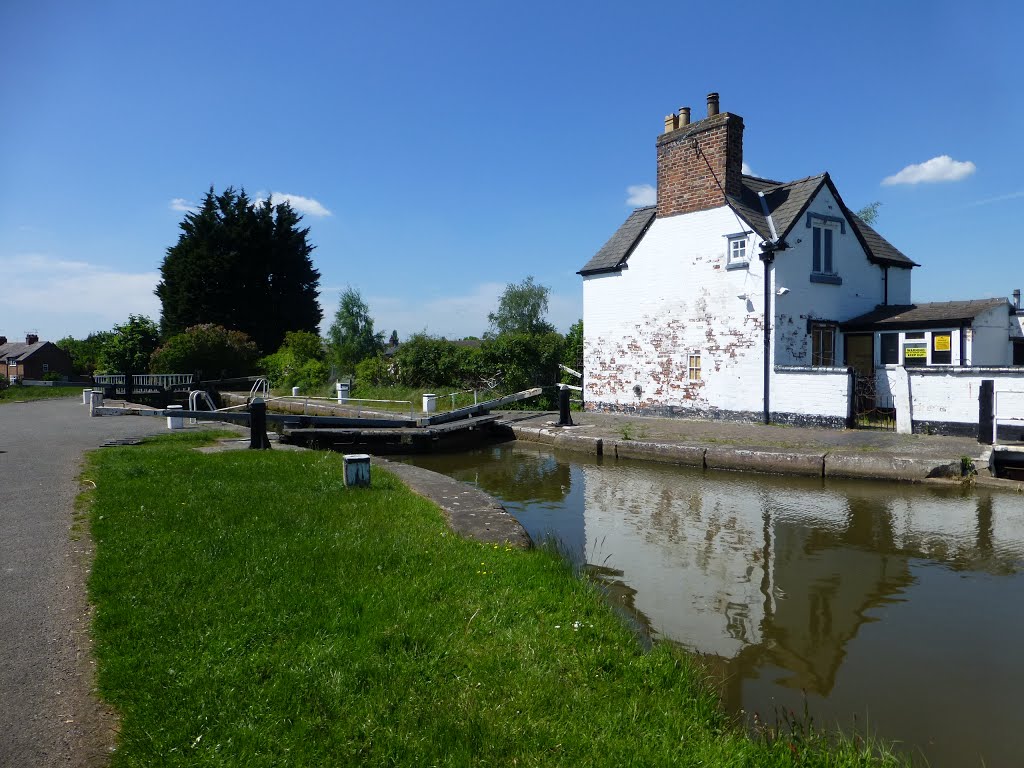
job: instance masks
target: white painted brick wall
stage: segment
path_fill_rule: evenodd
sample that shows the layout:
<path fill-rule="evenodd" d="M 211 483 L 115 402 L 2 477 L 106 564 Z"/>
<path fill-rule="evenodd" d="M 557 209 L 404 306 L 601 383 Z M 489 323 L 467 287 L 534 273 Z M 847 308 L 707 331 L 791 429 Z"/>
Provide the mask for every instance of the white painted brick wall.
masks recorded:
<path fill-rule="evenodd" d="M 871 263 L 847 221 L 844 234 L 836 233 L 834 241 L 834 268 L 843 281 L 841 285 L 811 282 L 813 255 L 812 229 L 806 227 L 806 213 L 795 225 L 786 238 L 789 248 L 777 254 L 775 265 L 776 286 L 788 288 L 790 293 L 776 297 L 776 365 L 811 365 L 811 339 L 807 332 L 808 319 L 843 321 L 871 311 L 884 300 L 883 268 Z M 910 303 L 910 270 L 889 269 L 889 304 Z M 822 189 L 808 207 L 808 212 L 833 217 L 842 217 L 841 208 L 827 187 Z M 841 362 L 843 358 L 842 344 L 837 344 L 836 361 Z"/>
<path fill-rule="evenodd" d="M 772 412 L 846 419 L 849 413 L 850 377 L 845 368 L 823 368 L 792 370 L 776 368 L 772 377 L 770 403 Z"/>
<path fill-rule="evenodd" d="M 763 264 L 758 258 L 761 239 L 753 233 L 748 240 L 749 269 L 726 270 L 726 235 L 747 230 L 727 206 L 717 209 L 655 220 L 621 272 L 584 277 L 584 385 L 587 402 L 639 408 L 673 407 L 756 412 L 763 410 Z M 787 239 L 790 247 L 777 255 L 770 288 L 774 314 L 773 333 L 774 365 L 810 366 L 812 353 L 807 318 L 841 321 L 869 311 L 883 301 L 883 272 L 869 261 L 849 225 L 835 240 L 835 266 L 843 281 L 842 286 L 810 282 L 813 242 L 803 217 Z M 846 416 L 847 386 L 842 375 L 835 380 L 816 379 L 809 396 L 780 400 L 773 394 L 772 410 L 811 415 Z M 894 269 L 890 271 L 889 302 L 910 302 L 910 270 Z M 826 216 L 841 216 L 841 209 L 827 188 L 823 188 L 808 209 Z M 689 381 L 688 355 L 701 355 L 701 381 Z M 843 360 L 842 344 L 837 343 L 836 362 Z M 790 290 L 783 296 L 775 294 L 780 285 Z"/>
<path fill-rule="evenodd" d="M 912 417 L 914 421 L 926 421 L 977 424 L 979 413 L 978 397 L 982 379 L 992 379 L 996 389 L 1024 390 L 1024 368 L 1018 371 L 1013 369 L 992 370 L 952 367 L 954 368 L 920 370 L 908 369 L 912 406 Z M 897 367 L 878 368 L 876 375 L 879 386 L 882 391 L 895 393 Z"/>
<path fill-rule="evenodd" d="M 752 234 L 747 246 L 751 261 L 749 269 L 726 271 L 725 263 L 727 241 L 724 235 L 746 230 L 729 208 L 722 208 L 655 220 L 622 272 L 584 277 L 585 381 L 586 401 L 629 406 L 670 406 L 755 411 L 761 408 L 761 357 L 763 328 L 761 319 L 762 265 L 757 259 L 759 239 Z M 701 354 L 701 381 L 689 381 L 688 355 Z M 639 397 L 632 390 L 637 384 L 642 389 Z"/>
<path fill-rule="evenodd" d="M 1009 318 L 1009 303 L 989 310 L 975 317 L 972 326 L 971 359 L 966 363 L 973 366 L 1005 366 L 1010 364 L 1012 360 L 1009 338 L 1010 329 Z"/>

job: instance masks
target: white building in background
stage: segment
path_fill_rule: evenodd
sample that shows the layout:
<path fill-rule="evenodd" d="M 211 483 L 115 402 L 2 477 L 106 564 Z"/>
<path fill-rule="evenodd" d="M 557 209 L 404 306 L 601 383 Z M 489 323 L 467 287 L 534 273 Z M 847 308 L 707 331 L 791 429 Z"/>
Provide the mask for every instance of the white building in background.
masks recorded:
<path fill-rule="evenodd" d="M 848 209 L 828 173 L 784 183 L 743 174 L 743 119 L 718 110 L 718 94 L 708 95 L 708 118 L 691 123 L 688 107 L 666 118 L 665 133 L 657 139 L 657 205 L 637 209 L 582 269 L 584 305 L 584 398 L 589 409 L 626 411 L 644 414 L 845 426 L 852 417 L 858 376 L 878 385 L 871 390 L 894 395 L 898 404 L 910 397 L 911 388 L 886 370 L 905 367 L 940 368 L 950 375 L 933 390 L 946 401 L 965 402 L 975 384 L 963 379 L 963 368 L 998 367 L 1013 380 L 1024 373 L 1024 348 L 1018 291 L 1013 305 L 1006 299 L 914 305 L 911 300 L 911 270 L 918 266 Z M 916 429 L 958 430 L 957 423 L 977 423 L 977 391 L 972 402 L 935 420 L 907 421 Z M 909 415 L 915 403 L 908 399 L 903 410 Z M 992 372 L 974 372 L 978 381 Z"/>

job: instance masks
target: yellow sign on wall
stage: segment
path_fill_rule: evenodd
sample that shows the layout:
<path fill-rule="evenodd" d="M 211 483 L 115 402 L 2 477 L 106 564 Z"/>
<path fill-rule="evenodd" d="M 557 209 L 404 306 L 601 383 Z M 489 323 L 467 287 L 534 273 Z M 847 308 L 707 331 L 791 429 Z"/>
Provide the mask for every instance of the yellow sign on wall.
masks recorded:
<path fill-rule="evenodd" d="M 927 357 L 927 350 L 923 347 L 907 347 L 904 351 L 904 357 L 908 359 L 925 358 Z"/>
<path fill-rule="evenodd" d="M 951 345 L 950 347 L 951 342 L 950 335 L 946 334 L 940 335 L 933 335 L 933 347 L 935 351 L 950 351 Z"/>

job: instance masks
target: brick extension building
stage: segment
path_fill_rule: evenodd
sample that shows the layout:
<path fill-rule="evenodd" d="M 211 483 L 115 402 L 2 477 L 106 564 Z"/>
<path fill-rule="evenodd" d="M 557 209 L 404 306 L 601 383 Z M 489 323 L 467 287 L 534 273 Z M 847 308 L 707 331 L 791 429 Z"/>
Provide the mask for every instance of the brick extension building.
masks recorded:
<path fill-rule="evenodd" d="M 41 380 L 48 374 L 56 374 L 65 380 L 73 375 L 72 361 L 69 355 L 51 342 L 39 340 L 36 334 L 27 334 L 24 343 L 16 342 L 9 342 L 5 336 L 0 336 L 0 375 L 4 375 L 12 382 L 26 380 Z"/>

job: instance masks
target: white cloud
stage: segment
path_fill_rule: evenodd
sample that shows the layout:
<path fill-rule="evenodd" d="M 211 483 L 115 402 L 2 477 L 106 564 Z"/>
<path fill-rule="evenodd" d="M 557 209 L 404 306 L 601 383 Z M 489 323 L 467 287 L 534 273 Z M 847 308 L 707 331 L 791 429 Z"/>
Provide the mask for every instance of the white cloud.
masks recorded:
<path fill-rule="evenodd" d="M 175 198 L 170 201 L 169 208 L 173 211 L 193 213 L 198 210 L 198 205 L 184 198 Z"/>
<path fill-rule="evenodd" d="M 657 200 L 657 195 L 656 190 L 651 184 L 643 184 L 641 185 L 631 185 L 627 187 L 627 204 L 631 206 L 648 206 L 656 204 Z"/>
<path fill-rule="evenodd" d="M 964 207 L 976 207 L 1001 202 L 1017 199 L 1024 197 L 1024 190 L 1020 190 L 1018 191 L 998 196 L 974 201 L 965 205 Z"/>
<path fill-rule="evenodd" d="M 881 183 L 886 186 L 904 184 L 933 183 L 937 182 L 956 181 L 966 178 L 976 171 L 976 165 L 970 161 L 957 161 L 946 155 L 942 155 L 918 164 L 908 165 L 896 174 L 886 177 Z"/>
<path fill-rule="evenodd" d="M 160 302 L 153 292 L 159 279 L 159 272 L 122 272 L 107 266 L 78 261 L 64 260 L 41 254 L 17 254 L 13 256 L 0 256 L 0 272 L 4 277 L 5 296 L 2 333 L 8 337 L 15 336 L 28 329 L 36 329 L 44 339 L 55 340 L 69 334 L 81 338 L 93 331 L 106 330 L 127 319 L 129 314 L 143 314 L 155 320 L 159 318 Z"/>
<path fill-rule="evenodd" d="M 271 192 L 270 198 L 274 204 L 288 202 L 295 211 L 301 214 L 317 217 L 325 217 L 334 215 L 330 211 L 317 200 L 299 195 L 277 192 Z M 262 200 L 257 198 L 256 203 L 262 202 Z"/>
<path fill-rule="evenodd" d="M 744 161 L 741 165 L 741 173 L 745 175 L 755 176 L 757 175 L 749 165 Z"/>

